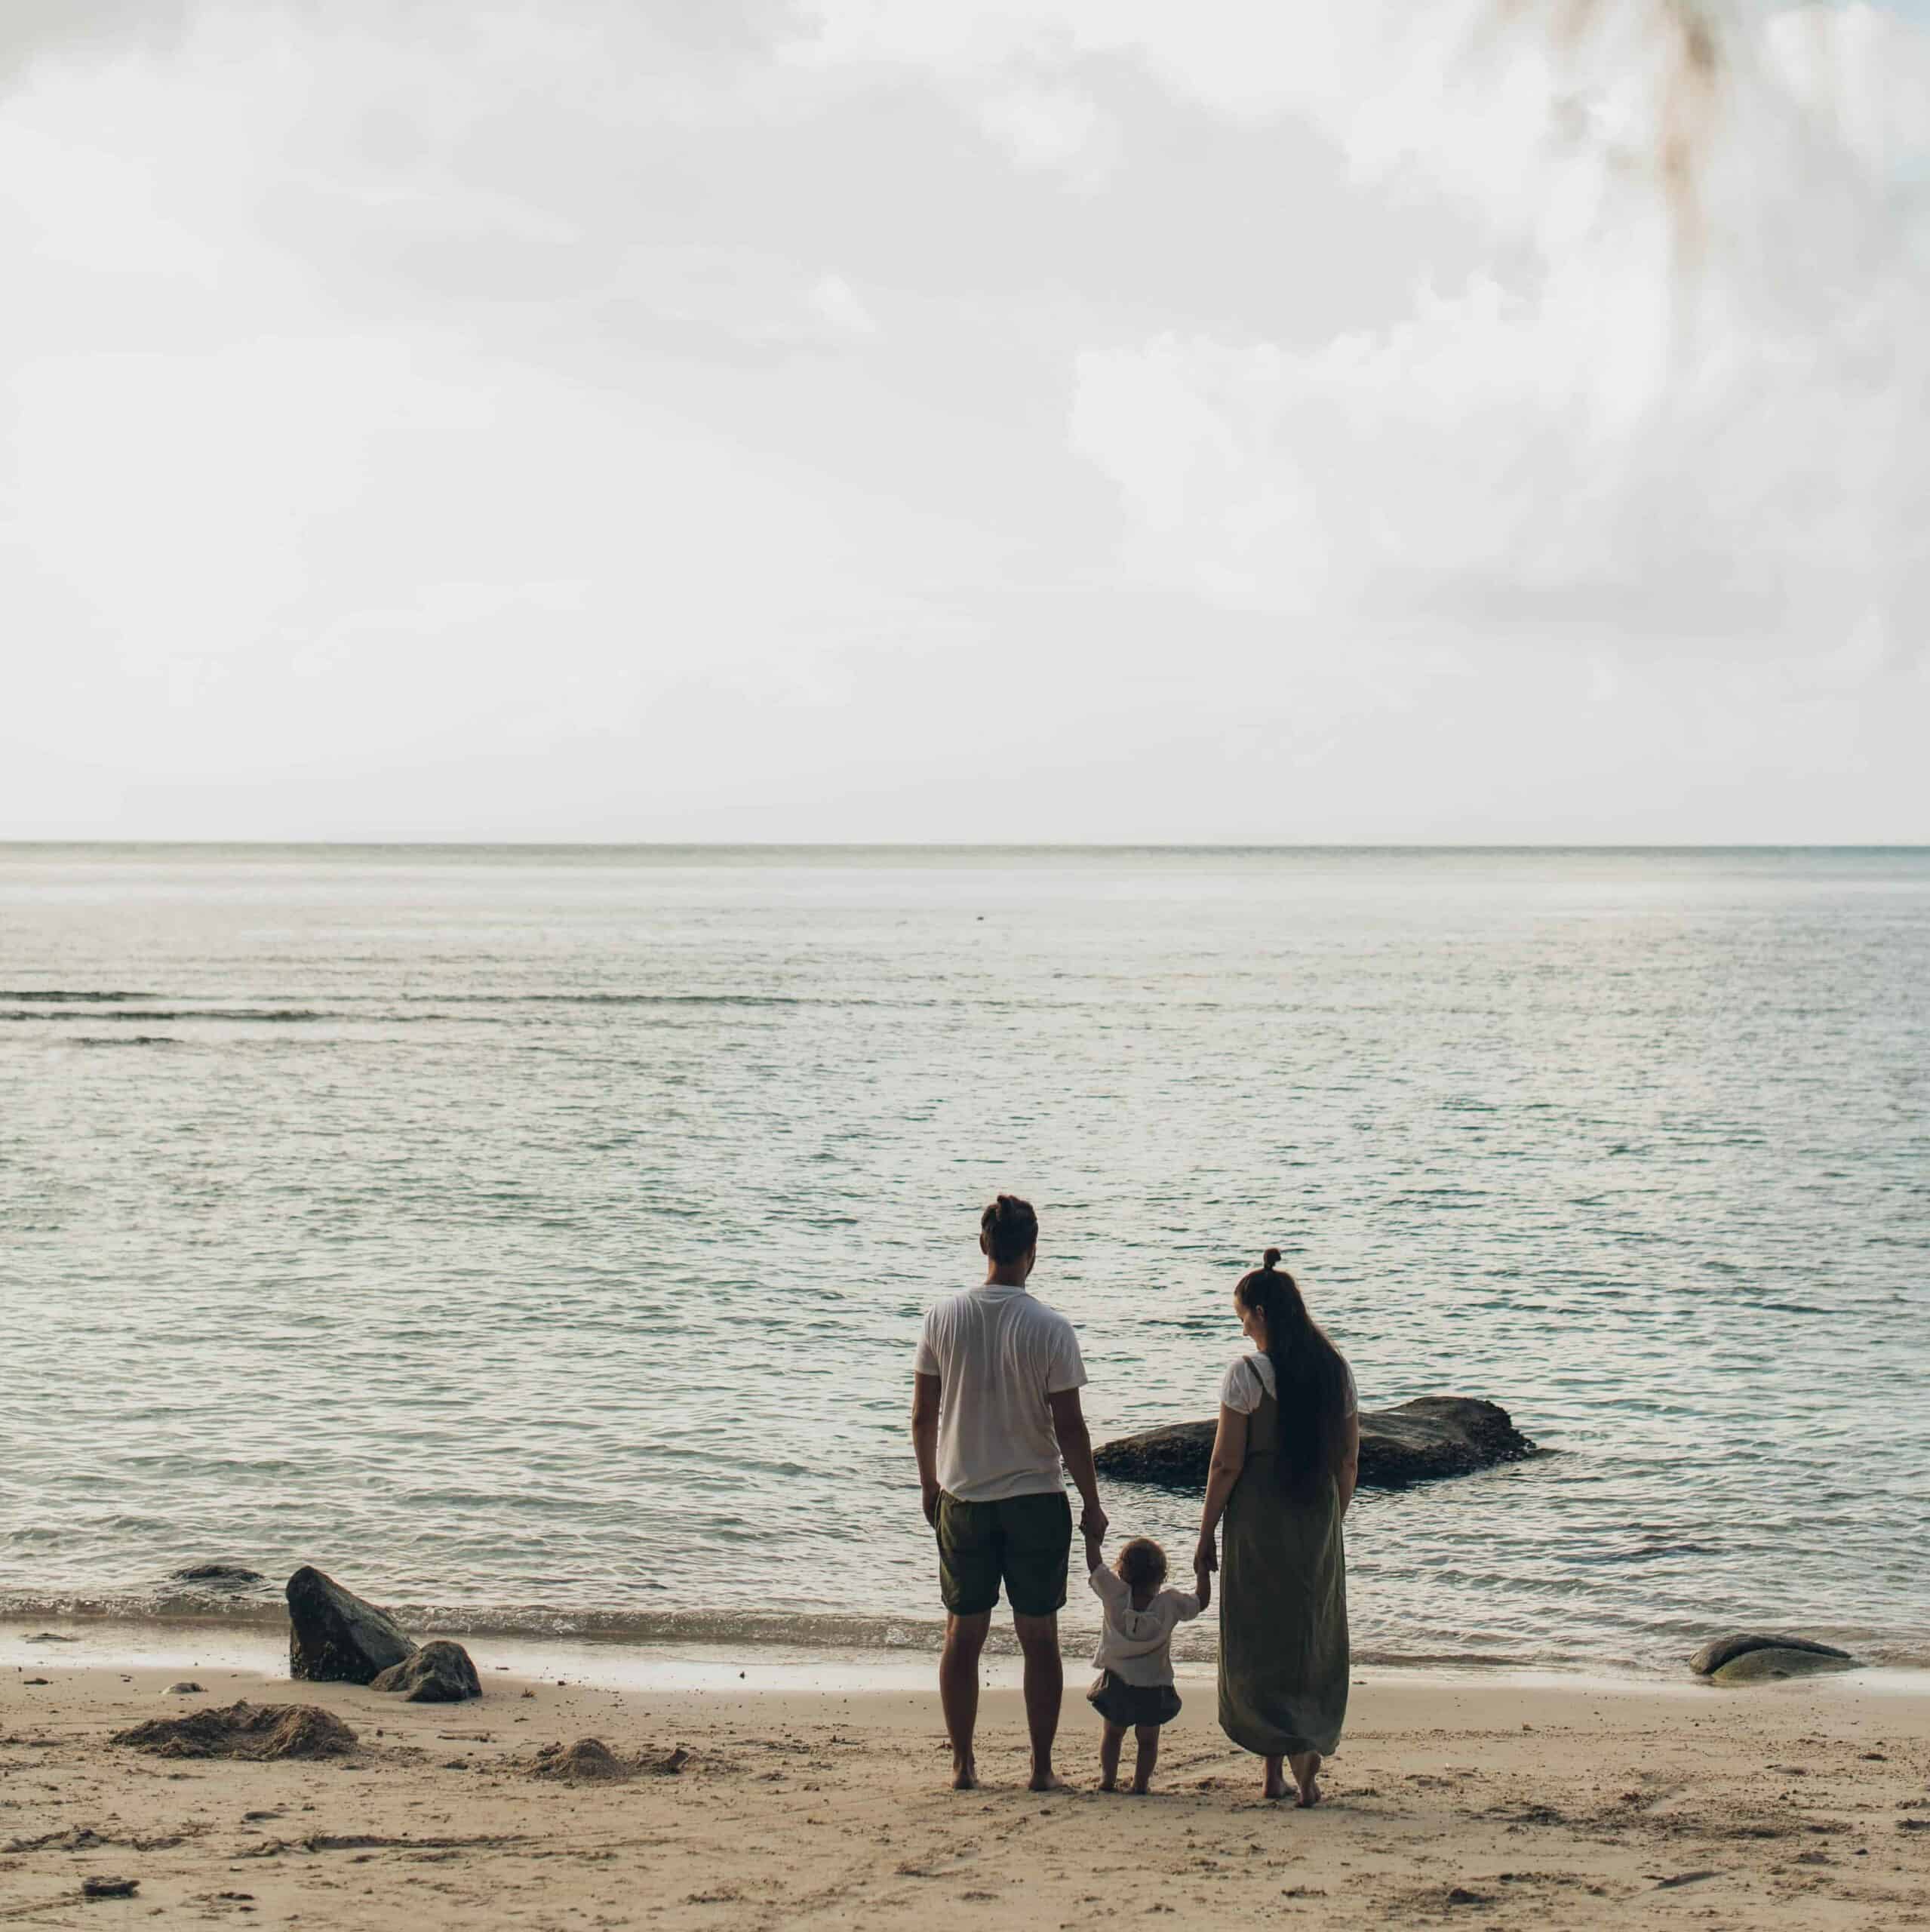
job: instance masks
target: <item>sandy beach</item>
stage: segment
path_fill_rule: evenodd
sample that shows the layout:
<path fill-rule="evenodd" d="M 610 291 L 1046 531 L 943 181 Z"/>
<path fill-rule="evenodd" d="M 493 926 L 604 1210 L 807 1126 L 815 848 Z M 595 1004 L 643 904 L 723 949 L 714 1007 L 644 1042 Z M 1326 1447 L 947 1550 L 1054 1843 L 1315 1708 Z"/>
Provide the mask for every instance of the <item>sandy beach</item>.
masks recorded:
<path fill-rule="evenodd" d="M 889 1687 L 775 1687 L 767 1670 L 733 1687 L 569 1681 L 506 1672 L 480 1649 L 486 1697 L 462 1706 L 408 1705 L 354 1687 L 294 1685 L 266 1670 L 201 1669 L 202 1695 L 168 1694 L 180 1668 L 63 1663 L 51 1644 L 0 1680 L 0 1920 L 51 1927 L 143 1919 L 389 1927 L 414 1922 L 469 1927 L 1093 1926 L 1167 1915 L 1200 1926 L 1271 1923 L 1873 1927 L 1930 1924 L 1930 1684 L 1864 1676 L 1735 1693 L 1697 1685 L 1361 1672 L 1322 1808 L 1305 1814 L 1260 1801 L 1255 1763 L 1228 1746 L 1214 1724 L 1211 1681 L 1182 1678 L 1188 1708 L 1167 1736 L 1155 1795 L 1145 1800 L 1096 1792 L 1093 1724 L 1071 1668 L 1061 1767 L 1077 1789 L 1046 1798 L 1025 1792 L 1016 1693 L 991 1690 L 982 1730 L 982 1791 L 951 1794 L 935 1699 L 912 1675 Z M 341 1756 L 268 1762 L 158 1756 L 110 1740 L 127 1727 L 242 1701 L 315 1704 L 352 1726 L 358 1742 Z M 594 1737 L 635 1769 L 616 1781 L 536 1776 L 561 1747 Z M 131 1899 L 83 1902 L 82 1881 L 98 1875 L 137 1880 Z"/>

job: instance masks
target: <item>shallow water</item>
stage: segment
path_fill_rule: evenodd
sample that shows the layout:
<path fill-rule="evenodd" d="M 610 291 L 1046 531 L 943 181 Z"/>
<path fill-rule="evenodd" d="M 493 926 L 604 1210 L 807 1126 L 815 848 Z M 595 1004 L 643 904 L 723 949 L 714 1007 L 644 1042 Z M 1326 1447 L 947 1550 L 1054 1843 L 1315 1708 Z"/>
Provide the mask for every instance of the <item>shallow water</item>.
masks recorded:
<path fill-rule="evenodd" d="M 1080 1324 L 1096 1435 L 1207 1413 L 1236 1334 L 1229 1289 L 1269 1241 L 1283 1247 L 1374 1407 L 1425 1392 L 1490 1395 L 1551 1453 L 1506 1470 L 1361 1503 L 1348 1534 L 1356 1644 L 1375 1656 L 1673 1666 L 1689 1640 L 1729 1621 L 1793 1622 L 1892 1662 L 1930 1658 L 1930 1357 L 1923 1263 L 1930 1248 L 1930 853 L 827 851 L 0 848 L 0 1604 L 180 1607 L 176 1564 L 226 1555 L 275 1577 L 312 1560 L 379 1598 L 459 1611 L 472 1627 L 828 1644 L 923 1642 L 938 1608 L 904 1429 L 911 1346 L 925 1302 L 976 1277 L 976 1209 L 999 1186 L 1028 1192 L 1045 1222 L 1037 1288 Z M 1190 1549 L 1188 1502 L 1115 1487 L 1114 1521 Z"/>

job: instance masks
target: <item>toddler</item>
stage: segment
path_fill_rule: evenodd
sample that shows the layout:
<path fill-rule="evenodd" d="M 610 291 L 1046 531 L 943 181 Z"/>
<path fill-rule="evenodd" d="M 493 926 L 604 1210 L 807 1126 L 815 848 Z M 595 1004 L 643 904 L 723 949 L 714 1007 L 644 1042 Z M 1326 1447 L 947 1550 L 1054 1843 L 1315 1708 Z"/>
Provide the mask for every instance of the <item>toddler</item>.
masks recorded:
<path fill-rule="evenodd" d="M 1173 1684 L 1169 1642 L 1176 1624 L 1197 1617 L 1210 1601 L 1210 1580 L 1205 1572 L 1196 1576 L 1196 1593 L 1163 1589 L 1168 1565 L 1163 1549 L 1148 1538 L 1135 1538 L 1123 1544 L 1113 1571 L 1105 1569 L 1102 1543 L 1088 1538 L 1089 1585 L 1104 1606 L 1104 1624 L 1093 1659 L 1100 1672 L 1087 1695 L 1104 1721 L 1101 1753 L 1102 1791 L 1115 1790 L 1122 1743 L 1128 1727 L 1136 1733 L 1137 1754 L 1132 1792 L 1146 1794 L 1157 1757 L 1160 1727 L 1177 1715 L 1182 1706 Z"/>

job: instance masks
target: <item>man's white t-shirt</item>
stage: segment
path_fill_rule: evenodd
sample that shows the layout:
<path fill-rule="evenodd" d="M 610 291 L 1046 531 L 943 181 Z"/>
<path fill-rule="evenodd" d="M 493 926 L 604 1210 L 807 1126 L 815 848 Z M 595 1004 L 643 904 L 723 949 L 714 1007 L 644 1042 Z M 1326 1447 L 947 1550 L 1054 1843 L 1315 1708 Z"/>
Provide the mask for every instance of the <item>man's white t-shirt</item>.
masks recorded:
<path fill-rule="evenodd" d="M 950 1297 L 928 1311 L 914 1362 L 917 1372 L 941 1380 L 937 1472 L 942 1489 L 962 1502 L 992 1501 L 1063 1490 L 1063 1469 L 1047 1398 L 1083 1386 L 1087 1380 L 1073 1325 L 1021 1287 L 989 1284 Z"/>

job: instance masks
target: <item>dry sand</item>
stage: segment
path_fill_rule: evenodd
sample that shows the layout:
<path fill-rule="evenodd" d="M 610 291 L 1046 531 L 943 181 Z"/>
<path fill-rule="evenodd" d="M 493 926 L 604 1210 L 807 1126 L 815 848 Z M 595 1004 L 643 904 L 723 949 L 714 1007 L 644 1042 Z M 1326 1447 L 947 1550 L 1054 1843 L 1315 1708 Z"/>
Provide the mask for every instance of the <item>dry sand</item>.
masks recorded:
<path fill-rule="evenodd" d="M 1211 1683 L 1182 1681 L 1188 1708 L 1167 1736 L 1154 1795 L 1139 1799 L 1093 1791 L 1096 1727 L 1070 1679 L 1061 1768 L 1083 1789 L 1043 1798 L 1024 1791 L 1016 1697 L 1003 1689 L 985 1698 L 979 1793 L 954 1795 L 930 1691 L 644 1690 L 530 1681 L 485 1670 L 485 1699 L 463 1706 L 408 1706 L 351 1686 L 309 1687 L 225 1669 L 195 1673 L 206 1696 L 165 1695 L 180 1670 L 66 1667 L 54 1652 L 0 1678 L 0 1925 L 103 1927 L 224 1921 L 321 1927 L 1073 1927 L 1132 1923 L 1495 1926 L 1873 1927 L 1930 1925 L 1930 1689 L 1853 1678 L 1747 1690 L 1363 1672 L 1324 1807 L 1307 1814 L 1260 1801 L 1257 1762 L 1228 1746 L 1213 1722 Z M 360 1743 L 346 1756 L 274 1762 L 157 1757 L 109 1742 L 116 1730 L 241 1700 L 318 1703 L 355 1727 Z M 626 1779 L 534 1777 L 539 1749 L 592 1737 L 638 1767 Z M 82 1903 L 81 1881 L 94 1875 L 137 1879 L 133 1898 Z M 655 1770 L 679 1746 L 690 1755 L 677 1773 Z"/>

